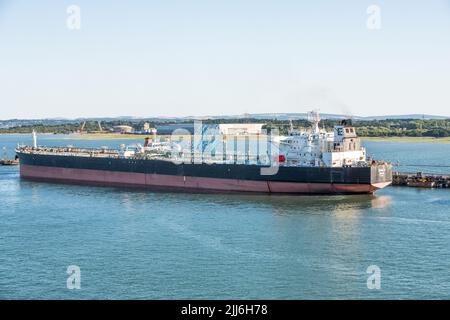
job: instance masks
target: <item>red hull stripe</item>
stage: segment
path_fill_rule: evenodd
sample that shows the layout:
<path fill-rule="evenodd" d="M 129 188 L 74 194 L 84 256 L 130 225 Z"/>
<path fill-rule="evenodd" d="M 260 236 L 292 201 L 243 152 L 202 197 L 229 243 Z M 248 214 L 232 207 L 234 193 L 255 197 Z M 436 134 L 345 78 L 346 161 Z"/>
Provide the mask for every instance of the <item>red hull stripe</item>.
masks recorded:
<path fill-rule="evenodd" d="M 321 183 L 307 183 L 264 181 L 213 178 L 182 176 L 154 174 L 109 171 L 103 170 L 80 169 L 26 165 L 20 165 L 20 171 L 21 177 L 31 179 L 37 179 L 62 182 L 89 183 L 102 185 L 121 186 L 152 187 L 168 189 L 189 190 L 218 192 L 216 191 L 239 192 L 276 193 L 321 194 L 350 193 L 371 193 L 378 189 L 377 186 L 366 184 L 343 184 Z"/>

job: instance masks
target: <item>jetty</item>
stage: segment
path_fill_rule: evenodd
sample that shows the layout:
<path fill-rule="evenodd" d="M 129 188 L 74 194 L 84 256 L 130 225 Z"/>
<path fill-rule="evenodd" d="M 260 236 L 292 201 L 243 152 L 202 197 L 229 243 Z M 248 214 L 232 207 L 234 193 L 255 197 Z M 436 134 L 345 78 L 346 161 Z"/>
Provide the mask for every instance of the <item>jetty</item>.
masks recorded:
<path fill-rule="evenodd" d="M 0 159 L 0 165 L 10 166 L 13 165 L 19 165 L 19 159 L 17 155 L 14 159 L 8 159 L 7 154 L 7 148 L 5 147 L 2 148 L 3 152 L 2 156 Z"/>
<path fill-rule="evenodd" d="M 406 173 L 394 172 L 392 186 L 402 186 L 422 188 L 450 188 L 450 175 L 425 174 L 421 172 L 413 173 Z"/>
<path fill-rule="evenodd" d="M 19 165 L 19 160 L 11 159 L 0 159 L 0 165 Z"/>

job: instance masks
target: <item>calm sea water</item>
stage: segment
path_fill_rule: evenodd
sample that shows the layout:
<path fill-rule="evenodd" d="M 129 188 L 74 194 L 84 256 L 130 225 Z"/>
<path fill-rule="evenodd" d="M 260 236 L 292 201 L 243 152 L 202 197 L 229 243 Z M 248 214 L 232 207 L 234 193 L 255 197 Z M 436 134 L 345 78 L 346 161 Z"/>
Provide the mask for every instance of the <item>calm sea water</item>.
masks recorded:
<path fill-rule="evenodd" d="M 111 188 L 39 183 L 19 180 L 18 167 L 0 167 L 0 298 L 51 299 L 177 299 L 188 298 L 211 299 L 248 299 L 361 298 L 450 298 L 450 190 L 422 190 L 410 188 L 390 187 L 380 191 L 374 196 L 308 196 L 218 195 L 167 193 Z M 449 172 L 447 167 L 425 169 L 419 165 L 450 165 L 450 144 L 402 143 L 365 141 L 368 152 L 376 157 L 417 166 L 402 168 L 411 171 Z M 124 141 L 89 141 L 67 140 L 60 136 L 39 137 L 40 145 L 117 146 Z M 81 270 L 81 290 L 69 290 L 66 286 L 68 265 L 78 265 Z M 366 268 L 375 264 L 381 269 L 381 289 L 368 289 Z M 7 135 L 0 137 L 0 148 L 6 147 L 11 156 L 17 142 L 31 143 L 29 136 Z"/>

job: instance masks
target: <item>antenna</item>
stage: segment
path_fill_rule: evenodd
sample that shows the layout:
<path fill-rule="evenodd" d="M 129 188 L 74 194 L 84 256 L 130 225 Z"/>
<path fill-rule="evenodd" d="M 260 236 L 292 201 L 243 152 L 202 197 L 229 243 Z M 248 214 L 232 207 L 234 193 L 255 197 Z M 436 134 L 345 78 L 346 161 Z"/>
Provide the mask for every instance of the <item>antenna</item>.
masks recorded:
<path fill-rule="evenodd" d="M 37 148 L 37 137 L 36 132 L 33 128 L 32 132 L 33 144 L 33 148 Z"/>
<path fill-rule="evenodd" d="M 156 143 L 157 135 L 157 130 L 158 129 L 154 128 L 152 134 L 153 132 L 153 142 Z"/>
<path fill-rule="evenodd" d="M 312 125 L 313 133 L 315 133 L 319 132 L 319 128 L 318 126 L 320 121 L 320 117 L 319 113 L 317 109 L 314 110 L 307 113 L 307 119 Z"/>

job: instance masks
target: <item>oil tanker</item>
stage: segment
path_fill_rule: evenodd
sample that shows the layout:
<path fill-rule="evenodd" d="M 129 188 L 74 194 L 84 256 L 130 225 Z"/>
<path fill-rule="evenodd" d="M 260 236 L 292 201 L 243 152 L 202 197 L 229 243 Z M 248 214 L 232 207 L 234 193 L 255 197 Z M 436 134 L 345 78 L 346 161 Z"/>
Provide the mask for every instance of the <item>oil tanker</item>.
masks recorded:
<path fill-rule="evenodd" d="M 215 135 L 183 137 L 164 142 L 146 138 L 143 146 L 137 145 L 115 149 L 100 148 L 94 149 L 67 147 L 49 147 L 37 146 L 35 134 L 33 146 L 20 146 L 15 149 L 20 162 L 20 175 L 23 179 L 109 186 L 140 187 L 167 190 L 197 192 L 224 192 L 282 194 L 339 194 L 372 193 L 392 183 L 392 166 L 388 163 L 368 158 L 355 129 L 349 121 L 344 121 L 329 132 L 318 127 L 320 119 L 318 113 L 313 112 L 308 115 L 312 127 L 302 131 L 291 128 L 288 135 L 262 139 L 259 135 L 251 137 L 247 135 L 239 137 L 235 136 L 231 138 L 234 145 L 230 152 L 224 137 Z M 238 140 L 244 140 L 244 151 L 237 151 Z M 257 152 L 249 153 L 252 140 L 256 145 Z M 261 140 L 265 146 L 261 148 Z"/>

